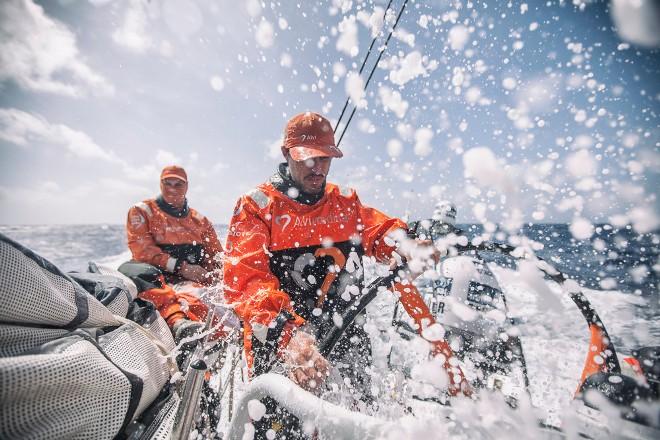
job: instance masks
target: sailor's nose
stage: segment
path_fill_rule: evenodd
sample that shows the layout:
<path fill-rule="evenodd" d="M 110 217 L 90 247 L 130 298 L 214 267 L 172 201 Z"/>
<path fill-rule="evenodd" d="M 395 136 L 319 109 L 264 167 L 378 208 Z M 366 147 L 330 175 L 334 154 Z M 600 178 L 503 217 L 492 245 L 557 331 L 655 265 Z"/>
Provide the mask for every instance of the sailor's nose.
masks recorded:
<path fill-rule="evenodd" d="M 315 158 L 312 166 L 311 169 L 315 174 L 319 174 L 322 168 L 321 163 L 321 161 L 317 158 Z"/>

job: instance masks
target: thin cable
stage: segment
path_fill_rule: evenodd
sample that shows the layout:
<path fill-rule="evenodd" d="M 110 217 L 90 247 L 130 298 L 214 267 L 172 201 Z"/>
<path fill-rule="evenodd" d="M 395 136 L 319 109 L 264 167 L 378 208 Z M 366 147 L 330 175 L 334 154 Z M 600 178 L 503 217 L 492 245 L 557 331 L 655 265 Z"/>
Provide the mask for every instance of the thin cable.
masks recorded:
<path fill-rule="evenodd" d="M 366 91 L 368 85 L 372 78 L 385 50 L 402 15 L 409 0 L 405 0 L 398 15 L 390 33 L 389 34 L 383 48 L 380 52 L 376 62 L 373 67 L 367 80 L 364 86 L 363 90 Z M 339 147 L 341 142 L 357 109 L 355 105 L 338 141 L 336 146 Z"/>
<path fill-rule="evenodd" d="M 375 43 L 380 35 L 380 31 L 372 40 L 367 53 L 365 57 L 359 70 L 358 75 L 361 75 Z M 336 132 L 343 117 L 348 105 L 350 101 L 350 95 L 346 100 L 338 120 L 334 129 L 334 132 Z M 393 0 L 390 0 L 385 10 L 383 18 L 383 25 L 386 19 L 388 10 L 389 10 Z"/>

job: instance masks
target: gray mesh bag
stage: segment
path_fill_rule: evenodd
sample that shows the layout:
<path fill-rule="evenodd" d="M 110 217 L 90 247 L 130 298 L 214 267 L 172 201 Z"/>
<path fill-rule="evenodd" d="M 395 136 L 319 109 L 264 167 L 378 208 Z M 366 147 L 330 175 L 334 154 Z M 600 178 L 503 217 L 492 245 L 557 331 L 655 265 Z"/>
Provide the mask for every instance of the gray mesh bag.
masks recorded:
<path fill-rule="evenodd" d="M 78 282 L 38 255 L 0 234 L 0 439 L 20 439 L 111 439 L 119 434 L 154 401 L 176 368 L 169 354 L 174 346 L 172 338 L 160 316 L 151 316 L 146 328 L 125 318 L 130 311 L 134 293 L 123 279 L 101 274 L 75 274 Z"/>

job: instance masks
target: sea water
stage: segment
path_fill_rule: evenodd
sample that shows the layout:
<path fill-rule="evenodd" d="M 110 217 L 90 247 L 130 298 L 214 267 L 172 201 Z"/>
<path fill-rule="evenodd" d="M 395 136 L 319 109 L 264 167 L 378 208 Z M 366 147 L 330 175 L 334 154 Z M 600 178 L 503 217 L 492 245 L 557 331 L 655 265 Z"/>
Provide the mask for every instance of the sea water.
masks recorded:
<path fill-rule="evenodd" d="M 660 296 L 658 292 L 658 280 L 660 272 L 659 247 L 660 234 L 637 234 L 629 228 L 615 229 L 599 226 L 591 240 L 574 240 L 566 224 L 537 224 L 526 226 L 520 233 L 543 246 L 535 253 L 589 290 L 595 297 L 594 302 L 601 303 L 600 314 L 608 317 L 614 313 L 620 298 L 627 299 L 635 320 L 641 319 L 650 322 L 648 338 L 635 336 L 639 343 L 660 343 L 660 316 Z M 125 227 L 120 225 L 0 225 L 1 232 L 44 257 L 64 271 L 86 271 L 88 262 L 92 261 L 116 267 L 131 258 L 127 245 Z M 481 225 L 458 225 L 471 238 L 484 233 Z M 223 242 L 227 232 L 227 225 L 217 225 L 216 231 Z M 629 322 L 623 321 L 624 332 L 634 333 L 636 329 Z M 492 239 L 507 242 L 508 236 L 495 233 Z M 625 341 L 630 335 L 624 333 L 612 335 Z"/>
<path fill-rule="evenodd" d="M 584 292 L 595 307 L 613 339 L 617 351 L 625 354 L 637 347 L 660 344 L 660 313 L 658 289 L 658 234 L 637 234 L 627 228 L 617 230 L 600 226 L 590 240 L 580 241 L 573 239 L 567 225 L 562 224 L 528 225 L 520 234 L 534 241 L 535 253 L 584 287 Z M 556 425 L 573 397 L 587 352 L 589 337 L 586 324 L 579 311 L 566 295 L 562 295 L 558 286 L 549 282 L 548 286 L 560 299 L 560 304 L 555 310 L 547 309 L 520 279 L 514 269 L 491 267 L 504 291 L 511 314 L 524 320 L 519 329 L 529 372 L 532 405 L 543 410 L 541 416 Z M 89 260 L 116 267 L 130 258 L 123 225 L 50 225 L 8 226 L 0 226 L 0 232 L 19 242 L 47 259 L 64 271 L 85 271 Z M 384 357 L 393 344 L 408 344 L 400 340 L 383 339 L 373 335 L 392 335 L 383 326 L 391 324 L 391 298 L 373 301 L 368 310 L 375 359 L 380 349 Z M 484 234 L 480 225 L 460 225 L 470 238 Z M 226 238 L 227 226 L 216 226 L 220 239 Z M 494 232 L 491 239 L 506 242 L 510 237 Z M 377 372 L 379 376 L 385 377 L 386 371 Z"/>

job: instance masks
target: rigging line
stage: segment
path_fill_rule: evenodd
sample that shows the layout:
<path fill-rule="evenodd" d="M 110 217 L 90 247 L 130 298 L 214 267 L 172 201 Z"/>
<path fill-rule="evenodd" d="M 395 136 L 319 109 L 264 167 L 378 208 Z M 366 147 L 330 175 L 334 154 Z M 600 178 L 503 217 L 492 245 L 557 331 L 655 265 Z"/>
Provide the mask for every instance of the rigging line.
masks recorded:
<path fill-rule="evenodd" d="M 367 61 L 370 55 L 374 45 L 381 33 L 382 32 L 378 32 L 378 33 L 372 40 L 367 53 L 365 57 L 359 70 L 358 75 L 361 75 L 363 71 Z M 343 117 L 350 101 L 350 95 L 346 100 L 342 110 L 334 128 L 334 132 L 336 132 Z M 389 0 L 389 2 L 385 10 L 383 17 L 383 23 L 385 26 L 386 17 L 391 5 L 393 0 Z"/>
<path fill-rule="evenodd" d="M 377 59 L 364 86 L 363 90 L 366 91 L 368 85 L 372 78 L 385 50 L 402 15 L 409 0 L 405 0 L 398 15 L 390 33 L 384 44 L 383 50 L 382 48 Z M 357 109 L 357 104 L 353 109 L 338 141 L 336 146 L 339 147 L 342 140 Z"/>

